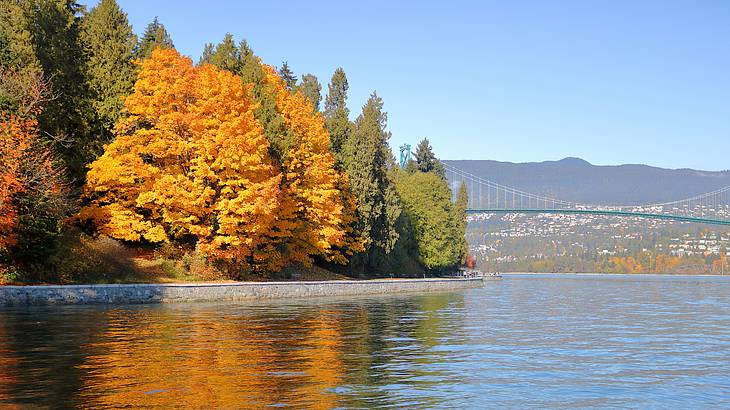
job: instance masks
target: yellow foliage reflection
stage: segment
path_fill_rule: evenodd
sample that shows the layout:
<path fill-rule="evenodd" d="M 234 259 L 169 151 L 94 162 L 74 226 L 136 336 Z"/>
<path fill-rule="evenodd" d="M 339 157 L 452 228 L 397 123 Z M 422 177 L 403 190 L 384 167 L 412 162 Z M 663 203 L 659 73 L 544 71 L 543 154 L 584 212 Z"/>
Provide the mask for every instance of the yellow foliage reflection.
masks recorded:
<path fill-rule="evenodd" d="M 178 406 L 193 408 L 262 408 L 268 405 L 284 403 L 313 408 L 330 408 L 335 406 L 336 395 L 327 392 L 342 380 L 340 358 L 341 334 L 331 317 L 332 312 L 323 312 L 311 320 L 266 323 L 263 319 L 253 316 L 240 316 L 234 321 L 210 320 L 211 310 L 191 312 L 183 323 L 155 317 L 159 312 L 141 320 L 110 312 L 108 331 L 92 346 L 86 346 L 92 352 L 83 366 L 87 371 L 83 380 L 82 401 L 92 407 L 117 407 L 131 406 L 164 408 Z M 302 329 L 293 334 L 291 329 Z"/>

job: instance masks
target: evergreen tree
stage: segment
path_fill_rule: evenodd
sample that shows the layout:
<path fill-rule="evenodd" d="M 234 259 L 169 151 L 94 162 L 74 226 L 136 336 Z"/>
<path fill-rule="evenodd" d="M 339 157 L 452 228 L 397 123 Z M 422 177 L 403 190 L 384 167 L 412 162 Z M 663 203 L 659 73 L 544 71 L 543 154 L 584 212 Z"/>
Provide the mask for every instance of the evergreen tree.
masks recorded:
<path fill-rule="evenodd" d="M 89 147 L 93 138 L 89 128 L 89 119 L 93 117 L 82 70 L 84 59 L 79 40 L 79 14 L 83 12 L 83 7 L 70 0 L 30 0 L 4 2 L 0 12 L 2 16 L 0 26 L 8 45 L 6 60 L 15 67 L 11 69 L 29 76 L 30 81 L 50 81 L 49 99 L 45 102 L 42 113 L 38 116 L 40 135 L 45 141 L 52 143 L 61 156 L 73 179 L 83 181 L 85 166 L 94 156 Z"/>
<path fill-rule="evenodd" d="M 331 148 L 336 159 L 340 165 L 344 162 L 344 155 L 343 150 L 345 143 L 353 132 L 354 126 L 349 119 L 349 110 L 346 104 L 349 85 L 344 70 L 340 67 L 334 73 L 328 87 L 328 93 L 326 97 L 324 111 L 327 127 L 330 134 L 330 140 Z"/>
<path fill-rule="evenodd" d="M 214 47 L 211 46 L 212 51 L 207 56 L 205 49 L 202 57 L 206 58 L 205 62 L 212 64 L 222 69 L 235 73 L 239 73 L 242 62 L 239 49 L 235 43 L 233 37 L 229 32 L 224 37 L 223 41 Z"/>
<path fill-rule="evenodd" d="M 454 236 L 457 243 L 457 252 L 459 260 L 458 263 L 464 263 L 468 254 L 468 244 L 466 238 L 467 221 L 466 219 L 467 215 L 466 211 L 468 207 L 468 194 L 466 184 L 462 183 L 460 186 L 456 201 L 454 205 L 454 227 L 455 231 Z"/>
<path fill-rule="evenodd" d="M 0 9 L 0 59 L 0 65 L 4 72 L 13 71 L 26 73 L 30 71 L 37 73 L 41 72 L 42 68 L 35 51 L 33 34 L 31 31 L 33 23 L 30 14 L 32 11 L 27 3 L 16 1 L 8 1 L 3 3 Z"/>
<path fill-rule="evenodd" d="M 30 30 L 31 22 L 26 13 L 28 11 L 20 2 L 10 1 L 3 4 L 0 8 L 0 111 L 6 111 L 24 118 L 31 114 L 36 115 L 43 107 L 33 103 L 34 111 L 21 108 L 28 105 L 23 101 L 33 94 L 29 89 L 36 89 L 35 85 L 40 84 L 43 77 L 43 72 L 40 62 L 36 56 L 33 40 L 33 36 Z M 43 90 L 49 94 L 49 89 Z M 34 93 L 40 96 L 42 93 Z"/>
<path fill-rule="evenodd" d="M 158 47 L 167 49 L 174 48 L 174 45 L 172 40 L 164 25 L 158 21 L 158 17 L 155 17 L 151 23 L 147 26 L 138 46 L 137 52 L 135 58 L 142 59 L 149 57 L 154 49 Z"/>
<path fill-rule="evenodd" d="M 302 80 L 299 88 L 312 104 L 315 112 L 318 112 L 320 109 L 321 91 L 322 88 L 316 76 L 312 74 L 306 74 L 302 76 Z"/>
<path fill-rule="evenodd" d="M 393 249 L 398 237 L 396 222 L 400 213 L 397 195 L 390 179 L 388 165 L 394 159 L 388 144 L 390 133 L 385 130 L 387 123 L 387 115 L 383 110 L 383 100 L 374 92 L 363 108 L 362 114 L 356 120 L 354 132 L 347 142 L 345 149 L 345 167 L 349 176 L 352 191 L 357 198 L 358 230 L 366 239 L 365 266 L 374 270 L 381 270 L 386 257 Z"/>
<path fill-rule="evenodd" d="M 239 44 L 239 57 L 241 62 L 238 75 L 242 78 L 244 82 L 254 84 L 254 85 L 262 83 L 265 76 L 261 67 L 261 63 L 259 58 L 254 52 L 246 40 L 242 40 Z"/>
<path fill-rule="evenodd" d="M 424 172 L 433 172 L 442 177 L 445 175 L 442 163 L 437 159 L 427 138 L 424 138 L 418 145 L 416 149 L 415 156 L 416 164 L 419 171 Z"/>
<path fill-rule="evenodd" d="M 121 114 L 123 107 L 123 98 L 131 93 L 136 73 L 133 61 L 133 53 L 137 40 L 125 14 L 115 0 L 101 0 L 82 20 L 81 39 L 85 56 L 84 71 L 88 88 L 91 94 L 91 98 L 98 130 L 97 150 L 101 152 L 101 146 L 112 138 L 111 130 Z"/>
<path fill-rule="evenodd" d="M 405 170 L 410 173 L 418 172 L 419 171 L 418 168 L 416 161 L 412 160 L 414 159 L 409 159 L 407 163 L 406 162 Z"/>
<path fill-rule="evenodd" d="M 201 65 L 207 63 L 211 64 L 211 58 L 214 52 L 214 45 L 211 43 L 207 43 L 204 45 L 204 49 L 201 55 L 201 57 L 197 65 Z"/>
<path fill-rule="evenodd" d="M 287 62 L 285 60 L 282 65 L 278 71 L 279 76 L 284 80 L 287 86 L 288 90 L 292 90 L 296 88 L 297 78 L 294 74 L 289 67 Z"/>
<path fill-rule="evenodd" d="M 264 128 L 264 133 L 269 142 L 272 157 L 280 164 L 284 163 L 291 146 L 293 137 L 290 129 L 286 126 L 283 118 L 277 109 L 274 94 L 274 87 L 267 79 L 262 63 L 249 46 L 244 40 L 239 46 L 241 62 L 240 75 L 245 82 L 253 83 L 253 93 L 256 100 L 260 105 L 255 112 L 256 117 Z"/>
<path fill-rule="evenodd" d="M 349 115 L 349 111 L 346 106 L 347 96 L 349 85 L 344 69 L 340 67 L 335 70 L 328 86 L 328 93 L 325 102 L 325 114 L 326 118 L 332 118 L 337 111 L 345 110 Z"/>

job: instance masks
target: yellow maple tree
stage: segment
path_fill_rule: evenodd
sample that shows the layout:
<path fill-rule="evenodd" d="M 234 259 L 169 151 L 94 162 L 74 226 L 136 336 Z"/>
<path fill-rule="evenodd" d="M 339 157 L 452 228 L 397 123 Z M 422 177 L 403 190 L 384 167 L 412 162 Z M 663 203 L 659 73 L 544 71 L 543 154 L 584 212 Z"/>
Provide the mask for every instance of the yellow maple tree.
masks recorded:
<path fill-rule="evenodd" d="M 256 104 L 251 96 L 251 88 L 234 75 L 210 65 L 195 68 L 190 59 L 179 55 L 175 50 L 157 49 L 143 62 L 133 92 L 124 102 L 129 115 L 120 121 L 115 128 L 116 139 L 106 147 L 103 155 L 90 166 L 84 196 L 88 204 L 81 212 L 81 218 L 93 221 L 101 232 L 117 239 L 155 243 L 177 241 L 193 244 L 208 256 L 247 268 L 264 267 L 275 258 L 271 235 L 280 205 L 280 174 L 269 155 L 268 144 L 260 124 L 254 117 Z"/>
<path fill-rule="evenodd" d="M 355 198 L 349 192 L 346 176 L 335 168 L 335 160 L 330 149 L 330 138 L 322 115 L 312 110 L 311 104 L 302 93 L 289 91 L 285 83 L 276 73 L 273 67 L 263 66 L 267 88 L 273 91 L 277 111 L 281 116 L 292 138 L 282 164 L 283 179 L 282 183 L 283 199 L 278 223 L 282 233 L 279 238 L 286 249 L 283 260 L 288 263 L 295 262 L 310 264 L 314 255 L 339 263 L 346 263 L 349 255 L 363 250 L 363 239 L 349 228 L 355 214 Z"/>

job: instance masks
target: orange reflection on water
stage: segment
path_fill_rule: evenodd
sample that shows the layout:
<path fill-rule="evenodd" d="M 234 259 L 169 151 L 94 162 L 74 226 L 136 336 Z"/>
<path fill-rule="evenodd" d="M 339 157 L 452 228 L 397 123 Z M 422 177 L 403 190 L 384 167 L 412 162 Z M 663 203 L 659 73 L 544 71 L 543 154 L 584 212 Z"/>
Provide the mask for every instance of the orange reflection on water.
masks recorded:
<path fill-rule="evenodd" d="M 446 376 L 430 365 L 441 353 L 427 351 L 442 339 L 444 325 L 459 326 L 458 320 L 446 320 L 439 312 L 448 310 L 453 297 L 447 294 L 382 300 L 365 298 L 343 301 L 297 301 L 284 303 L 138 306 L 118 307 L 80 307 L 21 310 L 0 316 L 0 406 L 59 408 L 262 408 L 270 406 L 321 409 L 340 407 L 372 408 L 394 406 L 402 392 L 379 387 L 406 384 L 421 389 L 427 389 Z M 400 367 L 405 363 L 418 365 L 405 372 Z M 424 398 L 424 403 L 436 407 L 438 400 Z"/>
<path fill-rule="evenodd" d="M 82 401 L 92 407 L 115 407 L 127 406 L 158 407 L 181 406 L 197 408 L 228 408 L 235 407 L 258 408 L 277 403 L 298 404 L 313 408 L 330 408 L 335 406 L 336 397 L 326 390 L 336 386 L 342 377 L 339 357 L 340 333 L 327 312 L 299 323 L 286 322 L 284 328 L 265 324 L 253 317 L 239 317 L 234 321 L 209 321 L 209 312 L 195 312 L 183 323 L 157 319 L 152 317 L 148 320 L 129 320 L 125 317 L 110 317 L 108 330 L 98 343 L 86 348 L 93 352 L 83 366 L 90 371 L 85 375 Z M 272 339 L 271 335 L 286 333 L 289 329 L 302 329 L 293 338 L 278 337 Z"/>
<path fill-rule="evenodd" d="M 340 384 L 343 378 L 343 364 L 341 358 L 342 350 L 342 332 L 338 325 L 340 312 L 321 310 L 315 318 L 306 322 L 306 326 L 309 330 L 306 348 L 299 352 L 306 365 L 305 369 L 310 381 L 298 390 L 305 396 L 309 397 L 312 403 L 312 408 L 321 409 L 329 409 L 335 407 L 338 397 L 330 390 Z"/>
<path fill-rule="evenodd" d="M 10 370 L 18 367 L 18 359 L 12 356 L 8 348 L 8 344 L 3 342 L 7 340 L 7 331 L 3 323 L 0 323 L 0 403 L 6 402 L 10 400 L 10 396 L 5 390 L 9 390 L 10 386 L 17 386 L 21 381 L 15 376 L 15 372 Z M 7 409 L 13 409 L 20 408 L 19 406 L 12 406 Z"/>

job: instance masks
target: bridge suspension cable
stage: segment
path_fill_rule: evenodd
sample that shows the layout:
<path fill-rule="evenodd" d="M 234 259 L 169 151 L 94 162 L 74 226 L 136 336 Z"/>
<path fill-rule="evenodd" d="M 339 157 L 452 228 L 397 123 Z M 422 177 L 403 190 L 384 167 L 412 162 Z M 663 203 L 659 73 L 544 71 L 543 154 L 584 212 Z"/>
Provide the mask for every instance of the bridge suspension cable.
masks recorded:
<path fill-rule="evenodd" d="M 668 202 L 642 205 L 600 205 L 580 203 L 528 192 L 492 181 L 448 164 L 443 164 L 448 182 L 455 197 L 462 185 L 466 186 L 469 201 L 468 212 L 504 213 L 543 213 L 588 214 L 630 216 L 725 225 L 730 225 L 730 186 L 688 198 Z"/>

